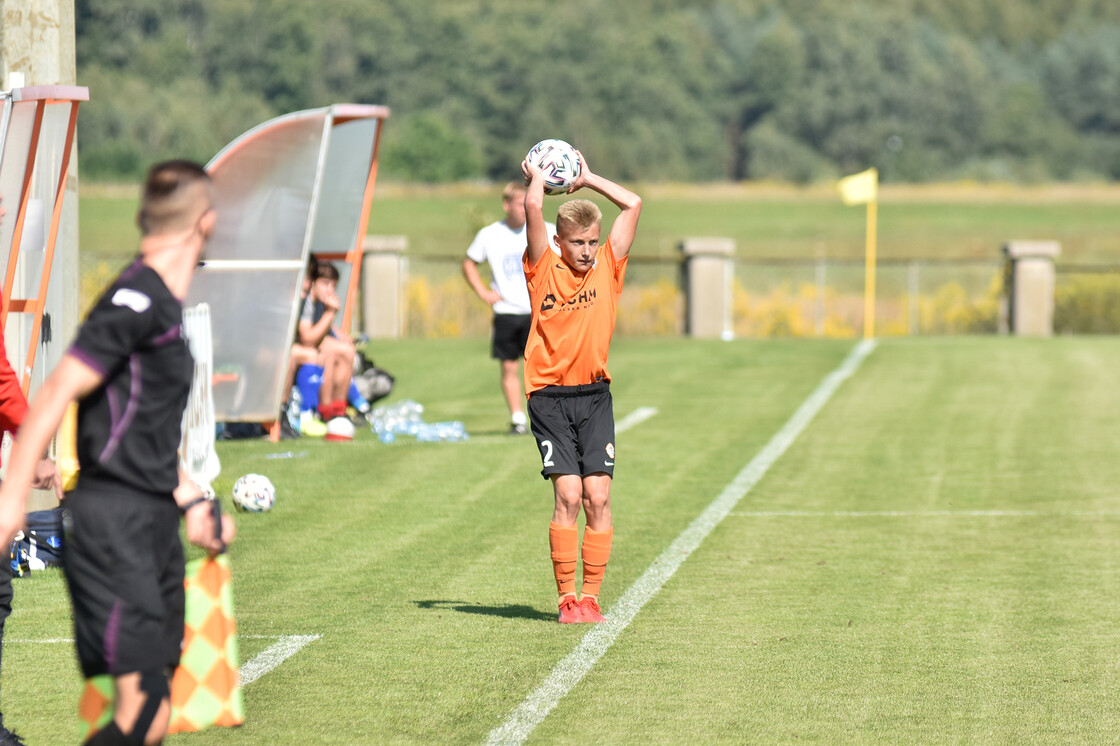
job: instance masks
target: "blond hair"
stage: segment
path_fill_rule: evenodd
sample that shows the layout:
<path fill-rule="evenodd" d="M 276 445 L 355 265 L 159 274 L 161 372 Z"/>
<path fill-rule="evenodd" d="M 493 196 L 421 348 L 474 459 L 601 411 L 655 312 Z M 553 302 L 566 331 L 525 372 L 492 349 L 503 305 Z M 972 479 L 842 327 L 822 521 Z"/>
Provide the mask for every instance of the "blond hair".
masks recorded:
<path fill-rule="evenodd" d="M 510 181 L 504 188 L 502 192 L 503 201 L 511 201 L 514 199 L 514 195 L 519 194 L 523 195 L 526 193 L 527 189 L 523 183 L 515 181 Z"/>
<path fill-rule="evenodd" d="M 564 233 L 570 229 L 583 230 L 602 223 L 602 213 L 598 206 L 588 200 L 577 199 L 568 201 L 561 205 L 557 212 L 556 227 L 558 233 Z"/>

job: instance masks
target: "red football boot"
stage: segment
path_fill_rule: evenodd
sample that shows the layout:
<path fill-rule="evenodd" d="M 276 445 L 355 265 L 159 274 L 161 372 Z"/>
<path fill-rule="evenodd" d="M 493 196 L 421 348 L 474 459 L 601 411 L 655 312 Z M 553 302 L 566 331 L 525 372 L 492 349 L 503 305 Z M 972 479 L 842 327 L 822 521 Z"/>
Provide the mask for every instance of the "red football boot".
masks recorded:
<path fill-rule="evenodd" d="M 574 595 L 568 595 L 563 598 L 559 605 L 559 615 L 558 622 L 564 624 L 579 623 L 585 620 L 581 615 L 581 608 Z"/>
<path fill-rule="evenodd" d="M 580 600 L 578 605 L 580 610 L 582 622 L 593 623 L 599 623 L 607 621 L 602 614 L 596 598 L 589 596 L 585 596 Z"/>

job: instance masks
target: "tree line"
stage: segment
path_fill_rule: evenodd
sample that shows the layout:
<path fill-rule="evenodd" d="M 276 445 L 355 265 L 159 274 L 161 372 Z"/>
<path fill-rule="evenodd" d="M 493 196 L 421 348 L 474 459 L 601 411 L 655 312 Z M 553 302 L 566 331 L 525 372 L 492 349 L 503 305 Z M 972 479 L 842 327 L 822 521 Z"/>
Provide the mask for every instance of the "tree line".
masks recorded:
<path fill-rule="evenodd" d="M 341 102 L 385 104 L 393 110 L 382 141 L 382 174 L 390 179 L 424 182 L 514 178 L 527 147 L 546 136 L 567 139 L 584 151 L 595 168 L 624 179 L 655 181 L 771 180 L 811 183 L 876 165 L 886 181 L 963 179 L 1023 181 L 1120 178 L 1120 5 L 1112 0 L 701 0 L 567 0 L 562 3 L 526 3 L 521 0 L 267 0 L 75 0 L 78 81 L 92 92 L 79 117 L 79 157 L 84 176 L 93 179 L 134 179 L 152 161 L 176 154 L 206 161 L 235 136 L 274 115 Z"/>

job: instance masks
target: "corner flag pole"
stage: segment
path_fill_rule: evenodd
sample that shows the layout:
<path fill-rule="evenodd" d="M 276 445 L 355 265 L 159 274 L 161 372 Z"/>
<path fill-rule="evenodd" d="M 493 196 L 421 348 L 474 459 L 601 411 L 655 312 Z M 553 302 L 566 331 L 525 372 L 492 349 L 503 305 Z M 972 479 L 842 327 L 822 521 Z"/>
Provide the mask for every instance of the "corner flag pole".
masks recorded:
<path fill-rule="evenodd" d="M 877 246 L 877 199 L 867 202 L 866 219 L 865 279 L 865 312 L 864 339 L 873 339 L 875 335 L 875 317 Z"/>
<path fill-rule="evenodd" d="M 873 339 L 875 323 L 876 273 L 878 171 L 874 167 L 866 171 L 843 178 L 838 183 L 842 201 L 847 205 L 866 204 L 865 294 L 864 313 L 864 339 Z"/>

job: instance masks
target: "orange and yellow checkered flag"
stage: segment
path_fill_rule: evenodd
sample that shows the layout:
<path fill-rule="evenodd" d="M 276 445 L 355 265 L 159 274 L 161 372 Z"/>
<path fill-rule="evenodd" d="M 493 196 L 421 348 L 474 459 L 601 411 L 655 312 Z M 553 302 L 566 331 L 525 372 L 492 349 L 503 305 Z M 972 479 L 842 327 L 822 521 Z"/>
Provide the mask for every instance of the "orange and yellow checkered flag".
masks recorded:
<path fill-rule="evenodd" d="M 227 555 L 192 560 L 187 564 L 185 578 L 186 605 L 183 650 L 179 667 L 175 671 L 171 685 L 171 716 L 168 733 L 196 731 L 212 726 L 237 726 L 244 722 L 243 698 L 238 683 L 238 653 L 232 604 L 231 575 Z M 87 679 L 79 705 L 83 742 L 109 723 L 114 713 L 115 693 L 113 676 L 106 674 Z"/>
<path fill-rule="evenodd" d="M 84 743 L 88 738 L 109 724 L 114 714 L 115 691 L 113 676 L 105 674 L 87 679 L 79 704 L 79 716 L 81 723 L 80 742 Z"/>
<path fill-rule="evenodd" d="M 171 683 L 171 717 L 169 733 L 201 730 L 211 726 L 237 726 L 244 722 L 243 700 L 238 680 L 238 650 L 232 600 L 231 576 L 228 558 L 225 554 L 193 560 L 187 565 L 185 582 L 186 598 L 185 630 L 182 657 Z"/>

